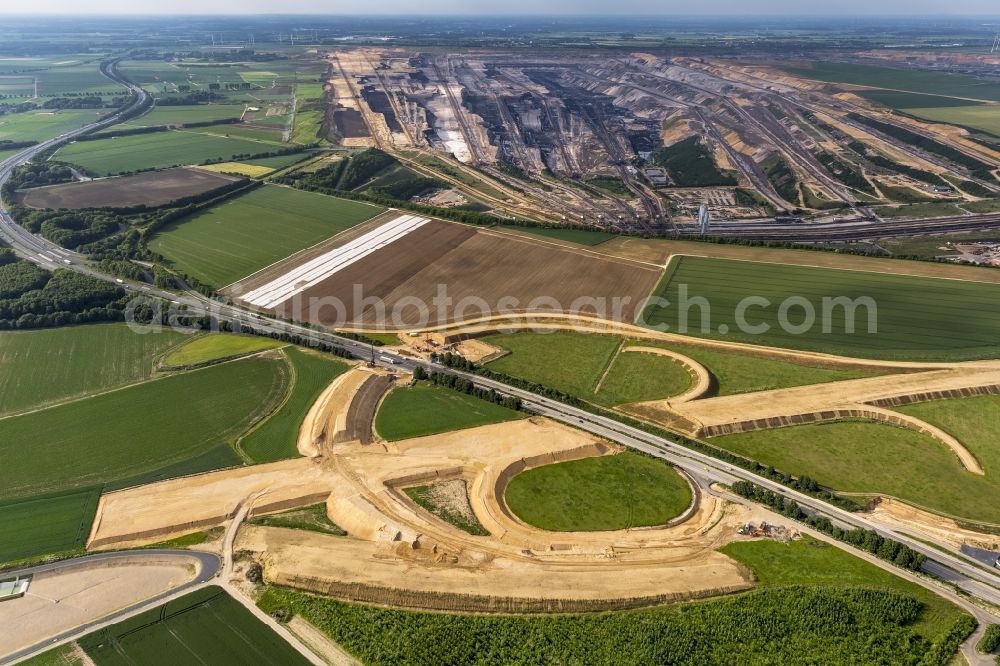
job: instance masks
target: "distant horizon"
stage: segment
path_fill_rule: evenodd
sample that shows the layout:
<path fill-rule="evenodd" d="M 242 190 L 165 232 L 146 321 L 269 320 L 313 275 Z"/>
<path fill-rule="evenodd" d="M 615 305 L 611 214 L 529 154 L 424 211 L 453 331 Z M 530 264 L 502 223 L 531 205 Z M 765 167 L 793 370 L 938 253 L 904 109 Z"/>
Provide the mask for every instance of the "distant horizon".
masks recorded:
<path fill-rule="evenodd" d="M 330 3 L 319 0 L 287 0 L 278 10 L 270 0 L 175 0 L 168 2 L 149 0 L 93 0 L 83 12 L 78 3 L 61 0 L 36 0 L 23 10 L 15 9 L 0 10 L 0 16 L 40 17 L 106 16 L 111 17 L 177 17 L 313 16 L 354 18 L 375 17 L 417 18 L 438 17 L 487 19 L 560 18 L 639 18 L 643 17 L 709 19 L 758 18 L 908 19 L 917 18 L 969 18 L 1000 19 L 1000 14 L 993 0 L 953 0 L 944 11 L 940 0 L 912 0 L 903 15 L 892 0 L 841 0 L 835 12 L 824 5 L 813 11 L 810 6 L 791 0 L 765 0 L 750 4 L 736 0 L 708 0 L 700 13 L 687 13 L 687 7 L 672 9 L 667 2 L 661 11 L 649 12 L 649 3 L 636 0 L 621 0 L 614 4 L 615 12 L 605 11 L 606 3 L 594 0 L 547 0 L 541 3 L 530 0 L 509 0 L 504 4 L 512 9 L 501 13 L 493 13 L 494 4 L 478 0 L 432 0 L 419 7 L 411 0 L 384 0 L 374 12 L 371 5 L 362 5 L 365 11 L 352 11 L 344 7 L 345 3 Z M 327 10 L 328 4 L 341 5 L 332 11 Z"/>
<path fill-rule="evenodd" d="M 113 18 L 237 18 L 251 16 L 347 18 L 390 18 L 407 19 L 430 18 L 507 19 L 625 18 L 633 20 L 647 18 L 701 19 L 727 20 L 749 18 L 773 19 L 780 18 L 838 19 L 842 20 L 865 19 L 880 19 L 903 20 L 915 18 L 968 19 L 990 19 L 1000 21 L 1000 12 L 993 14 L 965 13 L 940 14 L 927 13 L 901 14 L 816 14 L 806 13 L 796 14 L 785 12 L 742 14 L 737 13 L 717 14 L 679 14 L 667 13 L 639 14 L 631 12 L 613 13 L 583 12 L 567 13 L 516 13 L 504 14 L 444 13 L 427 12 L 421 13 L 326 13 L 311 11 L 292 12 L 246 11 L 197 13 L 193 12 L 176 13 L 160 12 L 106 12 L 102 11 L 88 12 L 21 12 L 0 10 L 0 16 L 9 16 L 47 18 L 59 17 L 64 18 L 102 16 Z"/>

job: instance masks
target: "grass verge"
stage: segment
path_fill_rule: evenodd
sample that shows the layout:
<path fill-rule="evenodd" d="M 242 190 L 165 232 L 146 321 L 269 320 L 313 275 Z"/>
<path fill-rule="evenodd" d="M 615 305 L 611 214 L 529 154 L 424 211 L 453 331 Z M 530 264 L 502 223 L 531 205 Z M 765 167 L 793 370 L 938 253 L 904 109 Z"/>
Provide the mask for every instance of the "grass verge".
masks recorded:
<path fill-rule="evenodd" d="M 293 369 L 295 379 L 292 390 L 287 399 L 274 414 L 238 442 L 239 449 L 255 463 L 271 462 L 284 459 L 298 457 L 297 443 L 298 431 L 309 410 L 322 392 L 334 378 L 347 370 L 349 366 L 343 362 L 296 348 L 287 348 L 285 353 Z"/>
<path fill-rule="evenodd" d="M 424 383 L 418 383 L 412 386 L 394 389 L 384 400 L 376 416 L 375 427 L 379 435 L 389 441 L 393 441 L 469 428 L 523 418 L 524 414 L 448 388 Z"/>
<path fill-rule="evenodd" d="M 691 490 L 686 480 L 667 463 L 633 451 L 625 451 L 615 455 L 594 457 L 542 466 L 520 473 L 511 480 L 505 492 L 505 501 L 513 513 L 526 523 L 549 531 L 592 531 L 613 530 L 664 524 L 684 511 L 691 503 Z"/>

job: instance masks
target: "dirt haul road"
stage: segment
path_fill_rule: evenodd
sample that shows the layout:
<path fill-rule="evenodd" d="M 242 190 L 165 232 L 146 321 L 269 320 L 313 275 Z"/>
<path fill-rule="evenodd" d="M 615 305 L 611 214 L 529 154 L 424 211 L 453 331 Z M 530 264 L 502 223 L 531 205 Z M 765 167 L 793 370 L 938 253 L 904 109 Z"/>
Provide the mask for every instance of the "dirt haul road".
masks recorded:
<path fill-rule="evenodd" d="M 511 514 L 502 499 L 503 487 L 514 474 L 529 467 L 613 452 L 609 446 L 578 431 L 544 419 L 536 418 L 374 446 L 333 444 L 327 464 L 336 481 L 327 503 L 329 517 L 351 535 L 347 539 L 278 528 L 250 527 L 243 532 L 237 548 L 259 553 L 271 581 L 340 596 L 419 607 L 540 610 L 555 608 L 582 608 L 628 605 L 701 596 L 747 588 L 751 581 L 746 571 L 714 549 L 727 542 L 747 511 L 709 496 L 687 521 L 673 527 L 597 533 L 550 533 L 524 524 Z M 461 478 L 468 483 L 471 510 L 492 536 L 471 536 L 414 505 L 402 488 Z M 642 576 L 624 576 L 628 572 L 642 571 Z"/>
<path fill-rule="evenodd" d="M 513 474 L 528 466 L 614 452 L 608 445 L 581 432 L 538 417 L 394 443 L 363 445 L 357 441 L 322 444 L 323 456 L 193 476 L 104 495 L 90 544 L 105 547 L 139 544 L 225 522 L 249 495 L 259 495 L 253 513 L 276 511 L 326 500 L 330 518 L 349 533 L 347 538 L 280 528 L 244 526 L 235 549 L 251 551 L 264 563 L 268 580 L 347 598 L 419 607 L 530 610 L 618 607 L 698 597 L 746 589 L 751 585 L 751 574 L 715 549 L 733 538 L 735 527 L 748 519 L 749 510 L 709 496 L 682 523 L 669 527 L 598 533 L 550 533 L 530 527 L 512 516 L 502 500 L 502 489 Z M 419 508 L 401 491 L 404 487 L 458 478 L 467 481 L 471 510 L 492 533 L 489 537 L 472 536 Z M 342 412 L 351 405 L 340 403 L 334 411 Z M 488 584 L 491 597 L 481 595 Z"/>

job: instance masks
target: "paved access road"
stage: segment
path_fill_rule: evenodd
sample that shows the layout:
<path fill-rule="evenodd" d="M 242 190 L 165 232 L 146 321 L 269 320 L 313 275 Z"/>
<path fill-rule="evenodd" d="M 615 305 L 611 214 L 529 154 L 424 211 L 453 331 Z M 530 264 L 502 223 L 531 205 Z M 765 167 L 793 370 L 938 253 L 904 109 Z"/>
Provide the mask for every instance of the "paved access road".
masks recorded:
<path fill-rule="evenodd" d="M 221 566 L 220 558 L 214 554 L 188 550 L 147 549 L 149 550 L 123 551 L 95 554 L 27 568 L 21 570 L 5 573 L 5 577 L 58 572 L 96 563 L 112 563 L 117 560 L 134 562 L 138 559 L 159 560 L 166 558 L 176 558 L 183 561 L 196 560 L 199 571 L 193 579 L 162 593 L 71 629 L 62 632 L 44 641 L 0 657 L 0 664 L 10 664 L 32 655 L 60 645 L 159 605 L 170 599 L 184 595 L 207 584 L 219 573 Z"/>

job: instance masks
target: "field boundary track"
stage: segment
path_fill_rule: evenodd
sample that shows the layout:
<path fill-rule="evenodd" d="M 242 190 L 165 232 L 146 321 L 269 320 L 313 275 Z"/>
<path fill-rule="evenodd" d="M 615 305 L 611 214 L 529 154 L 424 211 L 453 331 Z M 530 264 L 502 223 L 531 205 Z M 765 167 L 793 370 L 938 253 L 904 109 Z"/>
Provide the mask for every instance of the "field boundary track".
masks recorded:
<path fill-rule="evenodd" d="M 803 248 L 777 248 L 706 242 L 688 239 L 645 239 L 627 236 L 618 236 L 595 247 L 587 248 L 571 242 L 539 236 L 517 230 L 490 228 L 491 233 L 538 240 L 537 242 L 585 252 L 598 257 L 624 259 L 664 269 L 674 257 L 682 256 L 775 264 L 837 269 L 854 271 L 989 283 L 1000 283 L 1000 269 L 988 267 L 881 257 L 872 257 Z M 614 243 L 627 241 L 649 248 L 649 255 L 664 258 L 660 261 L 642 257 L 639 252 L 616 247 Z M 953 275 L 947 273 L 969 273 L 968 277 Z M 740 255 L 774 255 L 769 258 Z M 671 247 L 677 247 L 680 251 L 672 251 Z M 973 274 L 982 275 L 978 280 Z"/>
<path fill-rule="evenodd" d="M 672 255 L 668 261 L 668 266 L 673 263 L 675 258 L 679 260 L 685 257 L 704 259 L 721 259 L 729 261 L 740 261 L 748 263 L 788 266 L 799 266 L 809 268 L 889 275 L 904 277 L 916 277 L 982 284 L 1000 284 L 1000 269 L 993 269 L 981 267 L 953 265 L 959 268 L 968 268 L 985 272 L 994 271 L 996 280 L 977 280 L 969 278 L 935 275 L 928 273 L 913 272 L 907 273 L 889 270 L 889 266 L 882 270 L 816 264 L 794 263 L 779 261 L 770 261 L 759 259 L 744 259 L 728 257 L 714 256 L 709 254 L 677 253 Z M 902 259 L 886 259 L 886 261 L 921 263 L 937 265 L 933 262 L 920 262 Z M 947 267 L 952 264 L 943 264 Z"/>
<path fill-rule="evenodd" d="M 658 331 L 623 322 L 615 322 L 582 314 L 554 313 L 514 313 L 495 315 L 413 329 L 416 334 L 438 336 L 447 344 L 465 339 L 521 330 L 560 330 L 609 335 L 619 335 L 638 340 L 646 340 L 737 351 L 743 353 L 801 363 L 865 369 L 896 369 L 900 372 L 952 368 L 954 363 L 934 361 L 903 361 L 844 356 L 835 354 L 705 338 Z M 344 330 L 358 333 L 377 332 L 362 326 L 353 326 Z M 974 364 L 978 361 L 967 361 L 963 363 Z"/>

